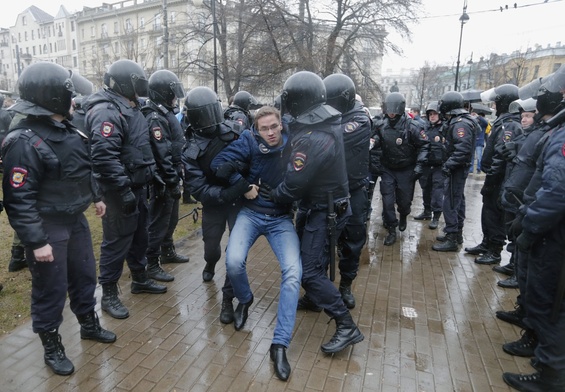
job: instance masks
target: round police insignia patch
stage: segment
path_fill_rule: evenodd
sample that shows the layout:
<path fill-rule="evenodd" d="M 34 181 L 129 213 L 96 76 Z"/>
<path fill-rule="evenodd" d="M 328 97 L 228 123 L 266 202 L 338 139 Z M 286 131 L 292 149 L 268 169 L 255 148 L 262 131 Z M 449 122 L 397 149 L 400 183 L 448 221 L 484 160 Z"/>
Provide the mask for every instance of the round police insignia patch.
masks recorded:
<path fill-rule="evenodd" d="M 434 141 L 436 142 L 440 142 L 440 137 L 439 136 L 435 136 Z"/>
<path fill-rule="evenodd" d="M 10 179 L 10 183 L 13 188 L 18 188 L 22 187 L 25 183 L 27 179 L 28 172 L 26 169 L 19 167 L 15 167 L 11 169 Z"/>
<path fill-rule="evenodd" d="M 262 143 L 260 143 L 259 146 L 258 146 L 261 153 L 265 154 L 269 153 L 270 150 L 269 150 L 267 146 L 266 146 Z"/>
<path fill-rule="evenodd" d="M 109 122 L 104 122 L 102 123 L 101 132 L 102 136 L 107 137 L 111 136 L 113 132 L 114 128 L 114 124 L 113 124 Z"/>
<path fill-rule="evenodd" d="M 154 127 L 152 130 L 153 135 L 156 140 L 159 141 L 161 140 L 163 135 L 162 136 L 162 131 L 160 127 Z"/>
<path fill-rule="evenodd" d="M 306 158 L 307 158 L 305 154 L 298 152 L 294 155 L 293 162 L 293 167 L 295 171 L 301 171 L 304 167 L 306 162 Z"/>
<path fill-rule="evenodd" d="M 396 144 L 399 145 L 401 145 L 403 142 L 402 138 L 397 138 L 396 140 Z"/>

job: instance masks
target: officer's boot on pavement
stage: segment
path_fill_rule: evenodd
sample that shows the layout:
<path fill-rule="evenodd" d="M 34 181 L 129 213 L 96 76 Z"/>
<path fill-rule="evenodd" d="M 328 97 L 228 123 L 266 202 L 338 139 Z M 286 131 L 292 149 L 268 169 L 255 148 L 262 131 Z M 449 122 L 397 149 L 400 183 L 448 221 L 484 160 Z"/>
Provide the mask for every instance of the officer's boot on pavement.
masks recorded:
<path fill-rule="evenodd" d="M 222 301 L 222 303 L 220 315 L 220 322 L 224 324 L 229 324 L 233 322 L 234 320 L 234 315 L 233 298 L 228 298 L 224 297 Z"/>
<path fill-rule="evenodd" d="M 494 244 L 489 244 L 488 251 L 481 256 L 475 259 L 475 263 L 482 265 L 486 265 L 499 264 L 501 261 L 501 257 L 502 245 Z"/>
<path fill-rule="evenodd" d="M 432 219 L 432 211 L 429 209 L 425 209 L 423 212 L 413 218 L 416 220 L 428 220 Z"/>
<path fill-rule="evenodd" d="M 457 233 L 447 233 L 445 236 L 445 241 L 439 241 L 432 246 L 432 249 L 436 251 L 445 252 L 450 252 L 457 251 L 458 249 L 457 237 Z"/>
<path fill-rule="evenodd" d="M 526 315 L 524 310 L 521 306 L 517 304 L 514 310 L 510 311 L 496 311 L 496 317 L 501 320 L 517 326 L 523 329 L 527 329 L 523 321 Z"/>
<path fill-rule="evenodd" d="M 206 264 L 203 270 L 202 274 L 202 278 L 204 282 L 211 282 L 215 274 L 215 268 L 216 262 L 206 262 Z"/>
<path fill-rule="evenodd" d="M 402 232 L 406 230 L 407 226 L 407 215 L 400 215 L 398 229 L 399 227 L 399 231 Z"/>
<path fill-rule="evenodd" d="M 167 292 L 167 286 L 158 284 L 158 283 L 148 277 L 148 272 L 144 270 L 142 271 L 132 272 L 131 275 L 132 275 L 131 292 L 133 294 L 145 293 L 154 294 L 161 294 Z"/>
<path fill-rule="evenodd" d="M 428 226 L 430 230 L 431 229 L 437 229 L 439 224 L 439 220 L 441 216 L 441 212 L 434 212 L 433 215 L 432 219 Z"/>
<path fill-rule="evenodd" d="M 396 233 L 396 229 L 394 228 L 390 228 L 392 229 L 388 229 L 388 233 L 384 241 L 384 245 L 386 246 L 390 246 L 394 244 L 395 243 L 397 238 Z"/>
<path fill-rule="evenodd" d="M 174 245 L 166 246 L 161 247 L 161 259 L 160 257 L 161 264 L 178 263 L 185 263 L 189 262 L 189 257 L 184 256 L 177 254 Z"/>
<path fill-rule="evenodd" d="M 55 374 L 62 375 L 71 375 L 74 371 L 74 366 L 70 360 L 66 357 L 64 348 L 57 328 L 46 332 L 38 332 L 44 348 L 44 358 L 45 364 L 51 368 Z"/>
<path fill-rule="evenodd" d="M 565 372 L 555 370 L 544 364 L 539 363 L 536 373 L 526 375 L 507 372 L 503 373 L 503 378 L 506 383 L 518 391 L 537 392 L 560 392 L 565 391 Z"/>
<path fill-rule="evenodd" d="M 509 263 L 502 266 L 501 265 L 497 265 L 492 268 L 493 271 L 509 276 L 513 276 L 515 271 L 515 267 L 511 257 L 511 261 Z"/>
<path fill-rule="evenodd" d="M 516 275 L 512 275 L 506 279 L 498 281 L 497 284 L 499 287 L 506 288 L 510 288 L 514 289 L 519 288 L 519 287 Z"/>
<path fill-rule="evenodd" d="M 353 309 L 355 306 L 355 299 L 353 294 L 352 293 L 351 288 L 352 282 L 342 281 L 341 280 L 339 287 L 339 291 L 341 295 L 342 299 L 344 303 L 348 309 Z"/>
<path fill-rule="evenodd" d="M 113 332 L 106 330 L 101 327 L 99 319 L 97 314 L 93 309 L 92 311 L 83 315 L 76 315 L 78 321 L 81 326 L 80 333 L 81 339 L 92 340 L 102 343 L 112 343 L 116 341 L 116 336 Z"/>
<path fill-rule="evenodd" d="M 321 351 L 325 353 L 336 353 L 344 349 L 350 345 L 361 342 L 364 338 L 364 336 L 354 322 L 349 311 L 345 314 L 335 318 L 336 326 L 336 331 L 328 343 L 326 343 L 321 346 Z"/>
<path fill-rule="evenodd" d="M 456 240 L 457 244 L 463 244 L 463 232 L 461 228 L 456 234 Z M 442 235 L 436 236 L 436 240 L 439 242 L 443 242 L 447 241 L 447 234 Z"/>
<path fill-rule="evenodd" d="M 520 339 L 516 341 L 508 343 L 502 344 L 503 351 L 511 355 L 523 357 L 534 357 L 534 351 L 538 343 L 538 339 L 534 330 L 529 328 L 525 328 L 527 329 L 522 330 L 522 335 Z"/>
<path fill-rule="evenodd" d="M 127 308 L 122 303 L 118 296 L 118 287 L 116 282 L 111 282 L 102 284 L 102 290 L 101 309 L 106 312 L 112 317 L 118 319 L 123 319 L 129 317 L 129 312 Z"/>
<path fill-rule="evenodd" d="M 479 244 L 473 247 L 467 247 L 463 250 L 467 253 L 474 255 L 478 255 L 485 254 L 488 250 L 488 244 L 486 238 L 483 238 L 482 242 Z"/>
<path fill-rule="evenodd" d="M 12 246 L 11 253 L 11 257 L 8 268 L 8 272 L 16 272 L 23 269 L 28 267 L 27 262 L 25 258 L 25 251 L 24 247 L 20 246 Z"/>
<path fill-rule="evenodd" d="M 152 279 L 159 281 L 166 282 L 170 282 L 174 280 L 174 276 L 164 271 L 160 265 L 159 260 L 159 256 L 147 256 L 147 268 L 148 276 Z"/>

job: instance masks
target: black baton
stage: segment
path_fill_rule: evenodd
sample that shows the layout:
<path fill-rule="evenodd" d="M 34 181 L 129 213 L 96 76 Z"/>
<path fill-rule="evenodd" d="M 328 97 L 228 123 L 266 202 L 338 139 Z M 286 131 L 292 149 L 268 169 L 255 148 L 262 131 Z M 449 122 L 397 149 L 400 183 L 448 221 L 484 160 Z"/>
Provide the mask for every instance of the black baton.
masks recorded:
<path fill-rule="evenodd" d="M 335 211 L 334 204 L 333 196 L 332 192 L 328 192 L 328 205 L 327 226 L 329 242 L 329 278 L 332 283 L 335 279 L 335 256 L 336 240 L 335 236 L 336 232 L 336 221 L 337 215 Z"/>

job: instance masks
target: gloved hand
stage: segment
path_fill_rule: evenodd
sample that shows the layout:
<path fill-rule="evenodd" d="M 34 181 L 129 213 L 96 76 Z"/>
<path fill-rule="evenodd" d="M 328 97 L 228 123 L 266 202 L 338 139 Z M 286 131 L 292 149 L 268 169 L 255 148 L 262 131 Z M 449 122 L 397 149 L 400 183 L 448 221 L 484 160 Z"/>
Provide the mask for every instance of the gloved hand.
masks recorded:
<path fill-rule="evenodd" d="M 517 146 L 514 141 L 510 141 L 505 143 L 502 147 L 501 151 L 502 155 L 506 161 L 511 161 L 516 157 L 517 153 Z"/>
<path fill-rule="evenodd" d="M 484 184 L 480 191 L 481 195 L 486 196 L 490 196 L 495 193 L 496 188 L 495 186 Z"/>
<path fill-rule="evenodd" d="M 167 187 L 167 191 L 170 196 L 173 200 L 177 200 L 181 198 L 182 192 L 181 185 L 177 183 L 177 184 L 170 186 Z"/>
<path fill-rule="evenodd" d="M 413 181 L 416 181 L 422 176 L 423 172 L 423 167 L 421 164 L 417 164 L 415 167 L 411 177 Z"/>
<path fill-rule="evenodd" d="M 120 193 L 121 198 L 122 212 L 125 215 L 130 215 L 134 213 L 136 211 L 137 203 L 136 197 L 129 187 L 128 187 Z"/>
<path fill-rule="evenodd" d="M 508 230 L 508 234 L 509 238 L 515 238 L 517 239 L 518 237 L 523 231 L 522 221 L 523 217 L 521 214 L 518 214 L 514 219 L 511 224 Z"/>
<path fill-rule="evenodd" d="M 261 197 L 262 198 L 268 201 L 273 202 L 272 196 L 271 195 L 272 189 L 269 185 L 265 183 L 261 183 L 259 186 L 259 194 Z"/>
<path fill-rule="evenodd" d="M 226 162 L 222 164 L 216 169 L 216 170 L 215 174 L 217 178 L 228 180 L 231 176 L 232 174 L 236 172 L 236 163 L 234 162 Z"/>
<path fill-rule="evenodd" d="M 444 177 L 450 177 L 451 175 L 451 170 L 448 166 L 447 168 L 444 164 L 444 166 L 442 166 L 442 173 Z"/>
<path fill-rule="evenodd" d="M 537 238 L 535 235 L 527 231 L 522 231 L 522 232 L 516 239 L 515 243 L 518 248 L 522 251 L 528 253 Z"/>
<path fill-rule="evenodd" d="M 250 184 L 244 179 L 240 179 L 237 183 L 227 188 L 222 190 L 220 194 L 220 198 L 226 203 L 230 203 L 247 192 L 249 190 Z"/>

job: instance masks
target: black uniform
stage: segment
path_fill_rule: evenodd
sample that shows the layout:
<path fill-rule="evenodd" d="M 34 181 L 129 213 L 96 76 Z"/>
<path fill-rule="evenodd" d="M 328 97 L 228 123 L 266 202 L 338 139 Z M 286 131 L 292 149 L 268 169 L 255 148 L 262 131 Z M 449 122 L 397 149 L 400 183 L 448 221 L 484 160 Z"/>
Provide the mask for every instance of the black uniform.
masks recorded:
<path fill-rule="evenodd" d="M 95 304 L 96 268 L 90 232 L 87 221 L 83 213 L 96 198 L 90 163 L 87 141 L 69 122 L 57 122 L 48 117 L 29 117 L 20 122 L 17 128 L 6 137 L 2 147 L 4 170 L 3 182 L 4 204 L 11 224 L 25 246 L 32 278 L 31 309 L 33 330 L 37 333 L 47 332 L 59 327 L 63 319 L 62 314 L 67 294 L 69 295 L 71 310 L 78 316 L 93 312 Z M 49 244 L 52 248 L 54 262 L 36 262 L 33 251 Z"/>
<path fill-rule="evenodd" d="M 442 165 L 447 158 L 446 151 L 444 146 L 445 140 L 443 129 L 443 123 L 439 120 L 436 124 L 429 123 L 425 131 L 430 144 L 430 149 L 428 158 L 424 165 L 424 170 L 422 176 L 418 179 L 422 190 L 423 204 L 425 212 L 441 213 L 443 207 L 444 181 L 445 179 L 442 173 Z"/>
<path fill-rule="evenodd" d="M 148 124 L 139 107 L 132 107 L 127 99 L 110 90 L 102 90 L 90 96 L 85 104 L 86 114 L 86 128 L 90 132 L 92 165 L 95 178 L 100 186 L 108 210 L 103 220 L 103 240 L 101 246 L 99 280 L 101 284 L 117 282 L 122 274 L 124 258 L 133 274 L 145 272 L 147 262 L 145 255 L 147 247 L 147 194 L 146 185 L 153 180 L 155 165 L 149 138 Z M 126 214 L 122 211 L 122 194 L 130 189 L 135 196 L 136 207 L 134 213 Z"/>
<path fill-rule="evenodd" d="M 378 157 L 375 170 L 382 172 L 380 187 L 383 206 L 383 220 L 385 228 L 392 230 L 399 225 L 394 206 L 396 202 L 400 216 L 409 216 L 415 183 L 414 170 L 417 164 L 423 166 L 427 159 L 429 150 L 429 140 L 424 130 L 419 123 L 409 118 L 406 114 L 402 114 L 394 124 L 389 117 L 385 116 L 382 127 L 378 129 L 375 135 L 375 148 L 378 152 L 374 155 Z"/>
<path fill-rule="evenodd" d="M 341 283 L 351 283 L 357 275 L 359 264 L 359 259 L 363 247 L 366 241 L 366 223 L 369 205 L 368 194 L 369 172 L 369 154 L 371 130 L 371 121 L 359 103 L 355 103 L 354 109 L 342 114 L 341 124 L 343 135 L 345 157 L 349 187 L 350 203 L 352 213 L 338 240 L 338 247 L 340 258 L 339 266 L 341 277 Z"/>
<path fill-rule="evenodd" d="M 156 174 L 150 194 L 147 257 L 159 257 L 161 253 L 161 247 L 170 249 L 173 245 L 173 234 L 178 222 L 179 208 L 179 199 L 181 194 L 180 185 L 182 174 L 182 164 L 181 159 L 182 149 L 185 143 L 184 135 L 179 122 L 172 111 L 149 100 L 142 110 L 149 124 L 149 130 L 152 150 L 156 163 Z"/>

